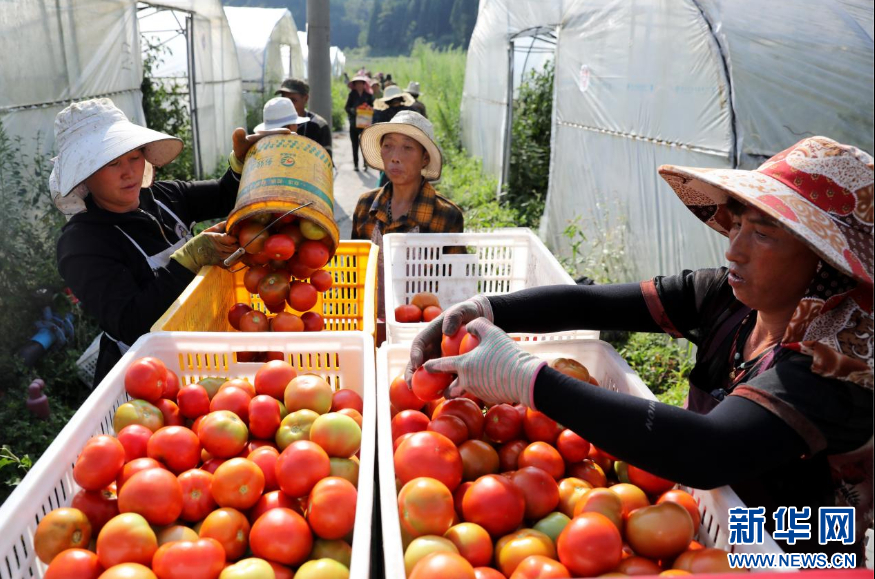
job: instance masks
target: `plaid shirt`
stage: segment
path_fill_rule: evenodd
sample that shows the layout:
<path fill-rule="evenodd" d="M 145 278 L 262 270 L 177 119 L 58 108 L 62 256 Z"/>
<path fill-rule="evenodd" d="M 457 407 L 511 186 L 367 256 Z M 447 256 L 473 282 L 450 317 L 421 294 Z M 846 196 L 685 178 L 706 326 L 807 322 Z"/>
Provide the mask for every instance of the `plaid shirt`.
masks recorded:
<path fill-rule="evenodd" d="M 387 206 L 391 197 L 391 182 L 382 188 L 370 190 L 361 196 L 356 206 L 353 217 L 352 239 L 372 240 L 372 235 L 379 222 L 382 234 L 395 233 L 404 233 L 416 231 L 423 233 L 454 233 L 463 231 L 464 218 L 461 209 L 452 202 L 437 193 L 430 183 L 424 182 L 408 213 L 389 222 Z M 455 250 L 465 248 L 451 248 Z"/>

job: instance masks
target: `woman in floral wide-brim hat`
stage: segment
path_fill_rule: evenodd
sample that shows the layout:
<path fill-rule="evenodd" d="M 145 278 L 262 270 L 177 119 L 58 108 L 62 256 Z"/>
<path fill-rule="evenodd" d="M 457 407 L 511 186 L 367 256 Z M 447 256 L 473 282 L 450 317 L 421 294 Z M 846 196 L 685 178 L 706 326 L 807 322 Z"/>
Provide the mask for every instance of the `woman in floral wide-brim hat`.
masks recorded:
<path fill-rule="evenodd" d="M 637 283 L 591 286 L 540 287 L 500 296 L 478 296 L 447 310 L 421 333 L 412 345 L 409 373 L 424 364 L 427 369 L 458 374 L 448 396 L 465 389 L 485 401 L 521 403 L 541 411 L 615 457 L 666 479 L 704 490 L 730 484 L 749 508 L 765 507 L 765 528 L 773 533 L 779 507 L 810 508 L 811 537 L 779 543 L 786 551 L 858 553 L 858 564 L 863 565 L 862 536 L 872 523 L 873 405 L 873 158 L 862 150 L 820 136 L 804 139 L 752 171 L 663 166 L 658 171 L 696 216 L 728 239 L 727 267 L 684 272 Z M 687 339 L 698 346 L 686 410 L 604 389 L 561 374 L 518 347 L 504 332 L 553 332 L 578 328 L 663 333 Z M 849 541 L 818 542 L 818 508 L 855 506 L 856 536 Z M 463 323 L 480 338 L 480 346 L 464 356 L 430 360 L 439 350 L 441 333 L 451 335 Z"/>
<path fill-rule="evenodd" d="M 224 217 L 233 209 L 245 153 L 260 136 L 247 136 L 243 128 L 235 130 L 229 168 L 220 179 L 192 182 L 154 181 L 154 169 L 172 162 L 183 149 L 182 140 L 132 123 L 110 99 L 102 98 L 73 103 L 57 114 L 54 127 L 58 153 L 49 181 L 55 206 L 69 217 L 57 244 L 58 271 L 88 313 L 97 319 L 103 332 L 94 381 L 96 386 L 138 336 L 144 335 L 189 284 L 202 266 L 220 263 L 237 248 L 237 239 L 224 233 L 224 222 L 195 235 L 191 228 L 196 222 Z"/>

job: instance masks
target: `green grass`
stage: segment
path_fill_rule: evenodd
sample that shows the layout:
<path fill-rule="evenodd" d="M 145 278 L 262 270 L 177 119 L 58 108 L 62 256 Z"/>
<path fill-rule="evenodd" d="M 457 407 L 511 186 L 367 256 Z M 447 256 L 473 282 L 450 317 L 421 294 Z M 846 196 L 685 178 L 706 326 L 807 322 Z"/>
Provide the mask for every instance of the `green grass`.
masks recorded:
<path fill-rule="evenodd" d="M 676 406 L 682 406 L 689 388 L 688 378 L 695 362 L 692 344 L 684 345 L 664 334 L 638 333 L 622 333 L 615 336 L 607 335 L 602 338 L 607 339 L 640 377 L 644 383 L 653 393 L 659 401 Z"/>

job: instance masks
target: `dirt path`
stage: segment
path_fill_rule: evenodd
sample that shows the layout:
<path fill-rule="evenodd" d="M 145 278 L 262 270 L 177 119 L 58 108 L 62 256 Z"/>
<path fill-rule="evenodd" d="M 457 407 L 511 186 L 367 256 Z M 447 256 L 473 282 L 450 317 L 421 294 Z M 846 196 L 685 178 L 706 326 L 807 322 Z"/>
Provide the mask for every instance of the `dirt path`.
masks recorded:
<path fill-rule="evenodd" d="M 353 168 L 351 144 L 348 131 L 333 133 L 333 145 L 334 159 L 337 170 L 334 181 L 335 218 L 339 228 L 341 239 L 349 239 L 351 232 L 351 221 L 355 206 L 361 194 L 376 187 L 379 172 L 372 169 L 365 171 L 355 172 Z"/>

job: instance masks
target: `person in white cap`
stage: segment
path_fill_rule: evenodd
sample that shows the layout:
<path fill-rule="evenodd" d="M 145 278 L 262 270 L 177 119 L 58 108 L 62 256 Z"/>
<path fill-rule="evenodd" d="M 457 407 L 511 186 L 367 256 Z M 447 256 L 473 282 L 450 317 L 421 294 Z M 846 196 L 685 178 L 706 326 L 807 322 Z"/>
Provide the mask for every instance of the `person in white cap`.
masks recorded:
<path fill-rule="evenodd" d="M 235 130 L 229 170 L 219 179 L 195 182 L 165 181 L 153 182 L 154 168 L 173 162 L 184 146 L 180 139 L 133 124 L 110 99 L 102 98 L 73 103 L 57 114 L 54 127 L 58 153 L 50 178 L 50 188 L 55 206 L 69 217 L 57 244 L 58 268 L 63 279 L 80 300 L 86 312 L 96 318 L 104 332 L 95 375 L 97 385 L 130 345 L 150 328 L 194 278 L 202 266 L 220 263 L 237 248 L 237 239 L 224 233 L 224 222 L 195 236 L 191 228 L 196 222 L 223 217 L 233 210 L 245 153 L 260 136 L 247 136 L 244 129 Z"/>
<path fill-rule="evenodd" d="M 327 150 L 329 157 L 333 157 L 332 137 L 331 126 L 322 116 L 306 108 L 309 102 L 310 94 L 309 84 L 304 80 L 292 78 L 286 78 L 275 93 L 288 99 L 292 102 L 299 116 L 308 118 L 309 122 L 298 130 L 298 134 L 314 140 Z"/>
<path fill-rule="evenodd" d="M 420 83 L 415 81 L 410 81 L 405 92 L 406 92 L 412 96 L 415 102 L 410 105 L 410 110 L 420 113 L 423 117 L 427 118 L 426 106 L 419 99 L 421 93 L 420 88 Z"/>
<path fill-rule="evenodd" d="M 365 192 L 359 199 L 354 210 L 351 238 L 371 241 L 382 248 L 382 235 L 389 233 L 454 233 L 464 231 L 464 219 L 461 209 L 450 200 L 437 193 L 430 182 L 439 179 L 442 171 L 442 153 L 435 141 L 433 126 L 427 119 L 412 111 L 401 111 L 390 122 L 377 124 L 364 129 L 361 139 L 362 152 L 367 164 L 385 172 L 389 181 L 385 186 Z M 378 318 L 384 319 L 383 280 L 379 277 Z M 464 248 L 453 247 L 448 252 L 464 252 Z"/>
<path fill-rule="evenodd" d="M 373 106 L 374 102 L 373 97 L 367 90 L 370 79 L 360 74 L 354 77 L 348 84 L 350 91 L 345 106 L 345 110 L 348 116 L 349 124 L 349 132 L 352 150 L 355 171 L 359 171 L 359 139 L 362 129 L 356 127 L 356 109 L 362 105 Z"/>
<path fill-rule="evenodd" d="M 254 133 L 260 133 L 280 129 L 286 129 L 297 134 L 299 126 L 308 122 L 310 118 L 299 116 L 292 101 L 284 97 L 276 97 L 267 101 L 263 108 L 263 122 L 254 127 Z"/>

